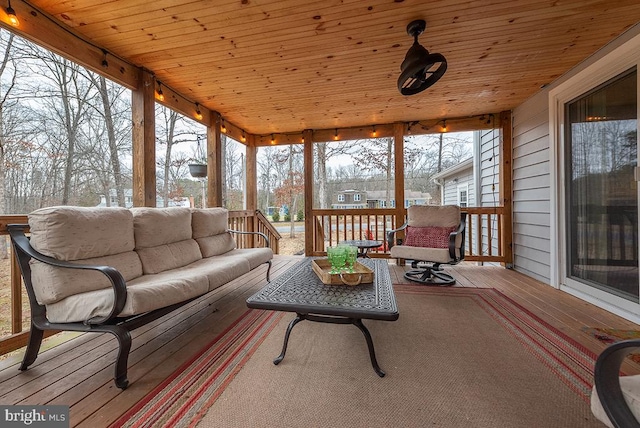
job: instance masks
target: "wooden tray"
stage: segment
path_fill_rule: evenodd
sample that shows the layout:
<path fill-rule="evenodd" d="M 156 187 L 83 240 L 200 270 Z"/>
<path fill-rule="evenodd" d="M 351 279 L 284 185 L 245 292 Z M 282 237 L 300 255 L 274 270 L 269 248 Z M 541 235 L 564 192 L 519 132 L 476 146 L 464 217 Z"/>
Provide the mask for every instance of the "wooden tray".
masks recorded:
<path fill-rule="evenodd" d="M 371 269 L 357 262 L 354 265 L 354 272 L 350 273 L 344 272 L 336 274 L 330 273 L 331 269 L 330 262 L 326 259 L 314 259 L 311 264 L 314 271 L 323 283 L 329 285 L 346 285 L 353 286 L 373 282 L 374 275 Z"/>

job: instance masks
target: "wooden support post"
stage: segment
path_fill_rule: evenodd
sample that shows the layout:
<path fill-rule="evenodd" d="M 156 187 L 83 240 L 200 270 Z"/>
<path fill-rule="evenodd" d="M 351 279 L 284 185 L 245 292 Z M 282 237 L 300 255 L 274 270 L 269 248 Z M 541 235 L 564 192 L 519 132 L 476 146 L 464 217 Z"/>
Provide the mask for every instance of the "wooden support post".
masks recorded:
<path fill-rule="evenodd" d="M 513 153 L 512 150 L 512 119 L 510 111 L 502 111 L 500 115 L 501 132 L 500 133 L 500 149 L 499 153 L 500 159 L 500 201 L 504 208 L 504 212 L 502 216 L 502 224 L 498 226 L 503 228 L 501 236 L 504 254 L 505 266 L 509 268 L 513 267 L 513 242 L 512 203 L 513 173 L 512 164 Z"/>
<path fill-rule="evenodd" d="M 257 218 L 255 214 L 258 206 L 257 183 L 257 148 L 254 144 L 254 140 L 253 135 L 249 135 L 247 139 L 246 154 L 245 187 L 246 210 L 251 211 L 253 214 L 247 223 L 247 230 L 251 232 L 257 231 Z M 254 235 L 248 235 L 250 248 L 255 246 Z"/>
<path fill-rule="evenodd" d="M 208 179 L 207 186 L 207 193 L 208 207 L 221 207 L 223 204 L 222 196 L 223 182 L 223 165 L 222 160 L 224 155 L 222 152 L 222 143 L 220 130 L 221 124 L 221 116 L 217 113 L 212 113 L 211 118 L 211 123 L 207 130 L 207 175 Z"/>
<path fill-rule="evenodd" d="M 137 90 L 132 91 L 132 110 L 133 128 L 132 132 L 133 142 L 133 202 L 134 206 L 156 207 L 155 156 L 155 81 L 153 75 L 147 71 L 142 71 L 142 83 Z"/>
<path fill-rule="evenodd" d="M 310 256 L 314 251 L 314 219 L 312 214 L 313 204 L 313 187 L 314 183 L 313 156 L 313 131 L 308 129 L 303 131 L 304 145 L 304 212 L 305 234 L 305 255 Z"/>
<path fill-rule="evenodd" d="M 404 123 L 398 122 L 394 124 L 394 144 L 395 192 L 395 229 L 404 224 L 405 210 L 404 206 L 405 194 L 404 167 L 404 141 L 405 127 Z M 398 264 L 403 265 L 405 261 L 397 261 Z"/>

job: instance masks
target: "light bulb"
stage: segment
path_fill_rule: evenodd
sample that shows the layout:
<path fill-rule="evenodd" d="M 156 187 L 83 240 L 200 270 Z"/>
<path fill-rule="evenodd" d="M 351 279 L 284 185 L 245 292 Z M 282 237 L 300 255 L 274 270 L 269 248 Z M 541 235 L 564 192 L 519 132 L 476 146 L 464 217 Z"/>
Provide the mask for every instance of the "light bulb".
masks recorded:
<path fill-rule="evenodd" d="M 8 7 L 6 9 L 7 17 L 9 24 L 17 28 L 20 24 L 19 19 L 18 19 L 14 9 L 11 6 L 10 0 L 8 3 Z"/>

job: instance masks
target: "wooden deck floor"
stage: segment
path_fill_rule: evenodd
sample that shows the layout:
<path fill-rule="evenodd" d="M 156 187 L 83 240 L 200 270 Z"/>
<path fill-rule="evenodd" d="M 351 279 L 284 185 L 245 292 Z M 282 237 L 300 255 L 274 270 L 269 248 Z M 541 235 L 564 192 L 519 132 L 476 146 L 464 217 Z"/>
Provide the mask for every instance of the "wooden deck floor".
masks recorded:
<path fill-rule="evenodd" d="M 125 392 L 116 388 L 112 380 L 116 348 L 115 339 L 106 334 L 83 334 L 41 353 L 33 366 L 25 372 L 18 372 L 19 354 L 0 362 L 0 404 L 62 404 L 71 406 L 71 426 L 92 427 L 106 426 L 122 414 L 222 331 L 246 310 L 245 299 L 265 285 L 265 267 L 261 267 L 151 324 L 133 332 L 133 345 L 129 360 L 129 387 Z M 604 348 L 603 344 L 581 331 L 584 326 L 635 329 L 639 326 L 607 312 L 519 273 L 495 266 L 480 266 L 465 263 L 448 269 L 456 278 L 458 287 L 493 287 L 503 293 L 596 353 Z M 273 279 L 301 258 L 293 256 L 276 256 L 272 270 Z M 403 274 L 405 268 L 391 263 L 390 270 L 393 283 L 406 283 Z M 627 368 L 630 372 L 636 372 L 638 367 L 630 364 Z"/>

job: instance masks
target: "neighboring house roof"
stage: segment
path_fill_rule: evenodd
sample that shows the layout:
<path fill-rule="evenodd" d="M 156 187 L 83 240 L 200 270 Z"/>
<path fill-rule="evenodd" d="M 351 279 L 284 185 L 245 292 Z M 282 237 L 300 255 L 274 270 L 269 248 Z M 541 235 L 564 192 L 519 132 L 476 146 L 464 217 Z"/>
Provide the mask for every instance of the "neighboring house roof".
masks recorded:
<path fill-rule="evenodd" d="M 427 200 L 431 199 L 430 193 L 424 193 L 417 191 L 409 190 L 405 190 L 405 199 L 423 199 Z M 382 200 L 386 199 L 386 191 L 382 190 L 383 191 L 370 191 L 366 192 L 367 196 L 367 200 Z M 393 196 L 391 199 L 395 199 Z"/>
<path fill-rule="evenodd" d="M 473 165 L 473 158 L 471 157 L 438 173 L 432 176 L 432 180 L 443 179 L 460 173 L 469 169 L 472 169 Z"/>

